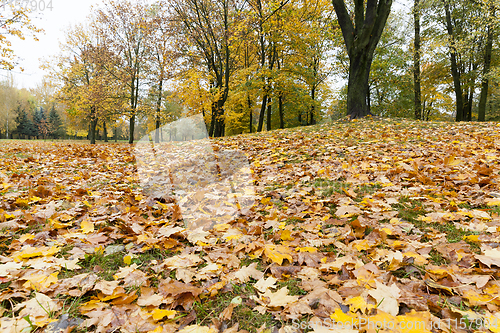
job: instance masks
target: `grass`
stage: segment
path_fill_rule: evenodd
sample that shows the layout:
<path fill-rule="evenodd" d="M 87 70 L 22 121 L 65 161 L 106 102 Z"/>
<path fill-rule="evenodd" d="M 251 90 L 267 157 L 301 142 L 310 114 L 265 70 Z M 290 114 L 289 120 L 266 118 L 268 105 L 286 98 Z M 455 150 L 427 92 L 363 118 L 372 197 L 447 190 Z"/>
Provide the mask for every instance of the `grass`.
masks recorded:
<path fill-rule="evenodd" d="M 197 325 L 208 325 L 212 323 L 212 319 L 218 319 L 220 314 L 230 305 L 231 301 L 237 297 L 241 297 L 242 303 L 234 308 L 231 319 L 226 325 L 230 327 L 237 323 L 239 324 L 239 329 L 251 332 L 256 332 L 261 327 L 271 328 L 281 326 L 280 322 L 274 319 L 270 313 L 261 314 L 253 310 L 255 303 L 251 297 L 258 295 L 253 287 L 247 283 L 242 285 L 232 285 L 232 290 L 228 292 L 218 294 L 214 297 L 196 302 L 194 308 L 197 315 Z"/>
<path fill-rule="evenodd" d="M 106 256 L 100 251 L 90 254 L 86 254 L 83 260 L 80 261 L 79 264 L 82 268 L 79 273 L 83 273 L 92 271 L 105 280 L 110 281 L 114 280 L 113 276 L 119 269 L 121 267 L 125 266 L 123 259 L 125 253 L 119 252 Z"/>
<path fill-rule="evenodd" d="M 431 223 L 418 220 L 418 217 L 426 214 L 426 212 L 421 201 L 412 199 L 407 197 L 401 197 L 398 204 L 394 206 L 398 211 L 398 214 L 401 219 L 410 222 L 424 233 L 429 232 L 431 227 L 432 228 L 442 233 L 446 234 L 447 241 L 450 243 L 456 243 L 462 241 L 467 236 L 474 235 L 478 235 L 478 233 L 458 228 L 457 228 L 455 224 L 451 222 L 441 223 Z M 480 250 L 479 245 L 473 242 L 467 241 L 472 251 L 477 253 Z M 440 259 L 436 258 L 436 259 L 439 263 Z"/>
<path fill-rule="evenodd" d="M 319 192 L 322 197 L 327 197 L 331 196 L 336 193 L 343 193 L 343 189 L 348 189 L 351 185 L 342 181 L 335 181 L 322 178 L 318 178 L 312 183 L 313 187 L 318 188 Z"/>
<path fill-rule="evenodd" d="M 278 282 L 278 290 L 286 286 L 289 291 L 289 295 L 294 296 L 302 296 L 307 294 L 307 292 L 300 287 L 301 281 L 302 280 L 296 279 L 290 279 L 290 280 Z"/>

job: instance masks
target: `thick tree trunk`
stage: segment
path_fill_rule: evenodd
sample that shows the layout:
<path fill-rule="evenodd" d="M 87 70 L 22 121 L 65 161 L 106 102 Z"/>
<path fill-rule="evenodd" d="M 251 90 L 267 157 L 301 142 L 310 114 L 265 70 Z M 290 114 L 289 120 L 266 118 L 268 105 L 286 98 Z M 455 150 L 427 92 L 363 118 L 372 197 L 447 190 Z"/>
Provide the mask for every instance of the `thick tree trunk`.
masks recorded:
<path fill-rule="evenodd" d="M 96 142 L 96 129 L 98 120 L 96 116 L 91 117 L 91 121 L 89 127 L 89 136 L 90 144 L 95 144 Z"/>
<path fill-rule="evenodd" d="M 347 108 L 347 113 L 351 119 L 360 118 L 371 114 L 368 102 L 369 94 L 369 84 L 368 80 L 374 52 L 379 41 L 391 10 L 392 0 L 354 0 L 354 16 L 347 9 L 345 0 L 331 0 L 343 35 L 350 63 L 348 85 Z"/>
<path fill-rule="evenodd" d="M 134 140 L 134 136 L 135 122 L 135 117 L 136 119 L 135 113 L 130 117 L 129 122 L 129 144 L 133 144 Z"/>
<path fill-rule="evenodd" d="M 421 78 L 420 61 L 421 53 L 420 18 L 420 11 L 419 4 L 420 0 L 414 0 L 414 26 L 415 30 L 414 45 L 414 105 L 415 120 L 420 120 L 422 117 L 421 94 Z"/>
<path fill-rule="evenodd" d="M 348 113 L 351 119 L 361 118 L 371 114 L 368 103 L 369 93 L 369 84 L 368 82 L 372 59 L 373 56 L 362 51 L 357 54 L 350 57 L 350 63 L 348 87 L 347 105 Z"/>
<path fill-rule="evenodd" d="M 478 113 L 478 121 L 485 121 L 486 109 L 487 99 L 489 86 L 489 82 L 488 75 L 490 71 L 491 65 L 492 54 L 493 36 L 493 32 L 491 26 L 488 26 L 487 39 L 487 45 L 486 43 L 484 62 L 482 80 L 480 100 L 479 104 Z"/>
<path fill-rule="evenodd" d="M 212 117 L 213 127 L 213 137 L 223 137 L 225 133 L 224 112 L 223 105 L 224 107 L 225 101 L 226 100 L 220 99 L 219 100 L 215 105 L 217 109 L 213 110 L 214 117 Z M 212 124 L 211 127 L 212 129 Z"/>

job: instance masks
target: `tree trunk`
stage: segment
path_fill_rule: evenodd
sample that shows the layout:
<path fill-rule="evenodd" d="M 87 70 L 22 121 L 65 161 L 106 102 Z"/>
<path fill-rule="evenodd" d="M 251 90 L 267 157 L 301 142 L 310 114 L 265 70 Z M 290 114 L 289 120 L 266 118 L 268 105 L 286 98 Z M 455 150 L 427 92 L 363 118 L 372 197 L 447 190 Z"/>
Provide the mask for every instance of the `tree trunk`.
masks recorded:
<path fill-rule="evenodd" d="M 134 140 L 135 121 L 138 102 L 139 86 L 139 73 L 137 70 L 137 77 L 133 80 L 132 87 L 131 104 L 132 114 L 129 120 L 129 144 L 133 144 Z"/>
<path fill-rule="evenodd" d="M 419 4 L 420 0 L 414 0 L 414 26 L 415 30 L 414 49 L 414 111 L 416 120 L 420 120 L 422 117 L 421 94 L 421 77 L 420 62 L 421 52 L 420 19 L 420 11 Z"/>
<path fill-rule="evenodd" d="M 485 49 L 484 63 L 482 79 L 482 83 L 480 99 L 478 111 L 478 121 L 485 121 L 486 109 L 487 100 L 489 85 L 489 81 L 488 76 L 491 67 L 492 51 L 493 37 L 493 33 L 491 25 L 489 25 L 487 35 L 487 43 Z"/>
<path fill-rule="evenodd" d="M 350 63 L 348 87 L 347 105 L 348 113 L 351 119 L 361 118 L 371 114 L 368 104 L 369 84 L 369 75 L 373 56 L 363 52 L 361 52 L 354 56 L 350 57 Z"/>
<path fill-rule="evenodd" d="M 284 108 L 282 92 L 280 92 L 278 98 L 279 111 L 280 129 L 284 129 Z"/>
<path fill-rule="evenodd" d="M 316 123 L 315 116 L 314 118 L 315 108 L 315 98 L 316 88 L 313 86 L 311 90 L 311 95 L 312 103 L 310 113 L 310 120 L 309 125 L 315 125 Z"/>
<path fill-rule="evenodd" d="M 258 125 L 257 132 L 261 132 L 263 128 L 265 112 L 266 112 L 267 105 L 267 101 L 268 97 L 266 93 L 263 97 L 263 99 L 259 116 L 259 120 Z"/>
<path fill-rule="evenodd" d="M 460 121 L 464 120 L 464 109 L 463 94 L 460 75 L 458 68 L 456 53 L 454 28 L 452 22 L 450 7 L 449 3 L 445 0 L 445 7 L 446 25 L 449 37 L 451 41 L 450 50 L 450 54 L 451 70 L 453 79 L 454 87 L 456 98 L 456 121 Z"/>
<path fill-rule="evenodd" d="M 351 119 L 360 118 L 371 114 L 368 102 L 369 90 L 369 76 L 374 52 L 382 34 L 391 10 L 392 0 L 354 0 L 354 17 L 348 11 L 344 0 L 331 0 L 337 15 L 338 22 L 341 28 L 350 63 L 349 72 L 347 104 L 347 113 Z"/>
<path fill-rule="evenodd" d="M 247 103 L 249 111 L 249 133 L 252 133 L 253 131 L 253 116 L 252 105 L 251 100 L 249 94 L 247 94 Z"/>
<path fill-rule="evenodd" d="M 159 86 L 159 90 L 156 108 L 156 114 L 155 133 L 155 143 L 159 143 L 160 141 L 160 124 L 161 126 L 160 119 L 160 115 L 162 99 L 162 95 L 163 79 L 160 79 Z"/>
<path fill-rule="evenodd" d="M 272 121 L 272 103 L 271 98 L 268 98 L 267 108 L 266 125 L 266 129 L 267 131 L 271 131 Z"/>
<path fill-rule="evenodd" d="M 135 122 L 135 117 L 136 119 L 135 113 L 130 117 L 129 122 L 129 144 L 133 144 L 134 140 L 134 136 Z"/>
<path fill-rule="evenodd" d="M 97 117 L 93 116 L 91 119 L 91 121 L 89 127 L 89 134 L 90 144 L 95 144 L 96 142 L 96 129 L 98 120 Z M 94 110 L 93 112 L 95 112 Z"/>
<path fill-rule="evenodd" d="M 104 140 L 107 144 L 108 142 L 108 137 L 107 130 L 106 121 L 104 121 L 103 124 L 103 130 Z"/>

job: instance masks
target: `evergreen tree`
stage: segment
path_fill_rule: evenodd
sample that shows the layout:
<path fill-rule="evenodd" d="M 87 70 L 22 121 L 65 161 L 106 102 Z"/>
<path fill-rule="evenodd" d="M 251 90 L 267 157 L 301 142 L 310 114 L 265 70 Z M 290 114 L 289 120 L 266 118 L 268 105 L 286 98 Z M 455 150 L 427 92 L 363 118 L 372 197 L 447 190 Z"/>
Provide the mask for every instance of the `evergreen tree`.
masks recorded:
<path fill-rule="evenodd" d="M 54 105 L 53 104 L 49 114 L 49 133 L 52 138 L 56 139 L 60 138 L 63 134 L 62 125 L 62 121 L 59 115 L 55 109 Z"/>
<path fill-rule="evenodd" d="M 38 126 L 42 121 L 42 108 L 39 109 L 41 110 L 36 109 L 33 115 L 33 119 L 32 136 L 36 137 L 38 139 L 40 135 L 39 131 Z"/>
<path fill-rule="evenodd" d="M 17 116 L 15 120 L 17 124 L 17 127 L 16 132 L 20 138 L 24 138 L 29 137 L 30 131 L 30 126 L 28 117 L 26 112 L 24 108 L 23 109 L 19 103 L 16 110 Z"/>
<path fill-rule="evenodd" d="M 41 106 L 40 109 L 36 111 L 35 112 L 33 120 L 34 124 L 34 129 L 35 136 L 39 139 L 40 137 L 44 139 L 48 137 L 49 135 L 49 122 L 47 118 L 45 110 Z"/>

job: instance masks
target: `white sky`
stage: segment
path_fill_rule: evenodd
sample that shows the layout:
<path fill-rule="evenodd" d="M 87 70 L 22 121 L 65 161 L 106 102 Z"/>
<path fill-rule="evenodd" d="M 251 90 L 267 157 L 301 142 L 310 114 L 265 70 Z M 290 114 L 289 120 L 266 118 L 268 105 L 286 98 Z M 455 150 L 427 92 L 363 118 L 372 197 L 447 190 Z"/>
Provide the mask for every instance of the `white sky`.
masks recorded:
<path fill-rule="evenodd" d="M 45 30 L 45 34 L 38 34 L 39 41 L 35 41 L 28 37 L 23 41 L 13 37 L 11 39 L 15 53 L 21 60 L 19 67 L 24 67 L 24 72 L 20 72 L 18 68 L 13 71 L 15 82 L 18 88 L 33 88 L 42 80 L 44 73 L 39 67 L 41 63 L 39 58 L 48 58 L 59 53 L 59 42 L 64 40 L 64 30 L 71 25 L 83 22 L 90 13 L 91 6 L 102 3 L 102 0 L 35 0 L 40 3 L 44 1 L 47 5 L 52 1 L 52 10 L 46 9 L 37 13 L 40 18 L 33 21 L 37 27 Z M 5 76 L 6 71 L 0 71 L 0 76 Z"/>

